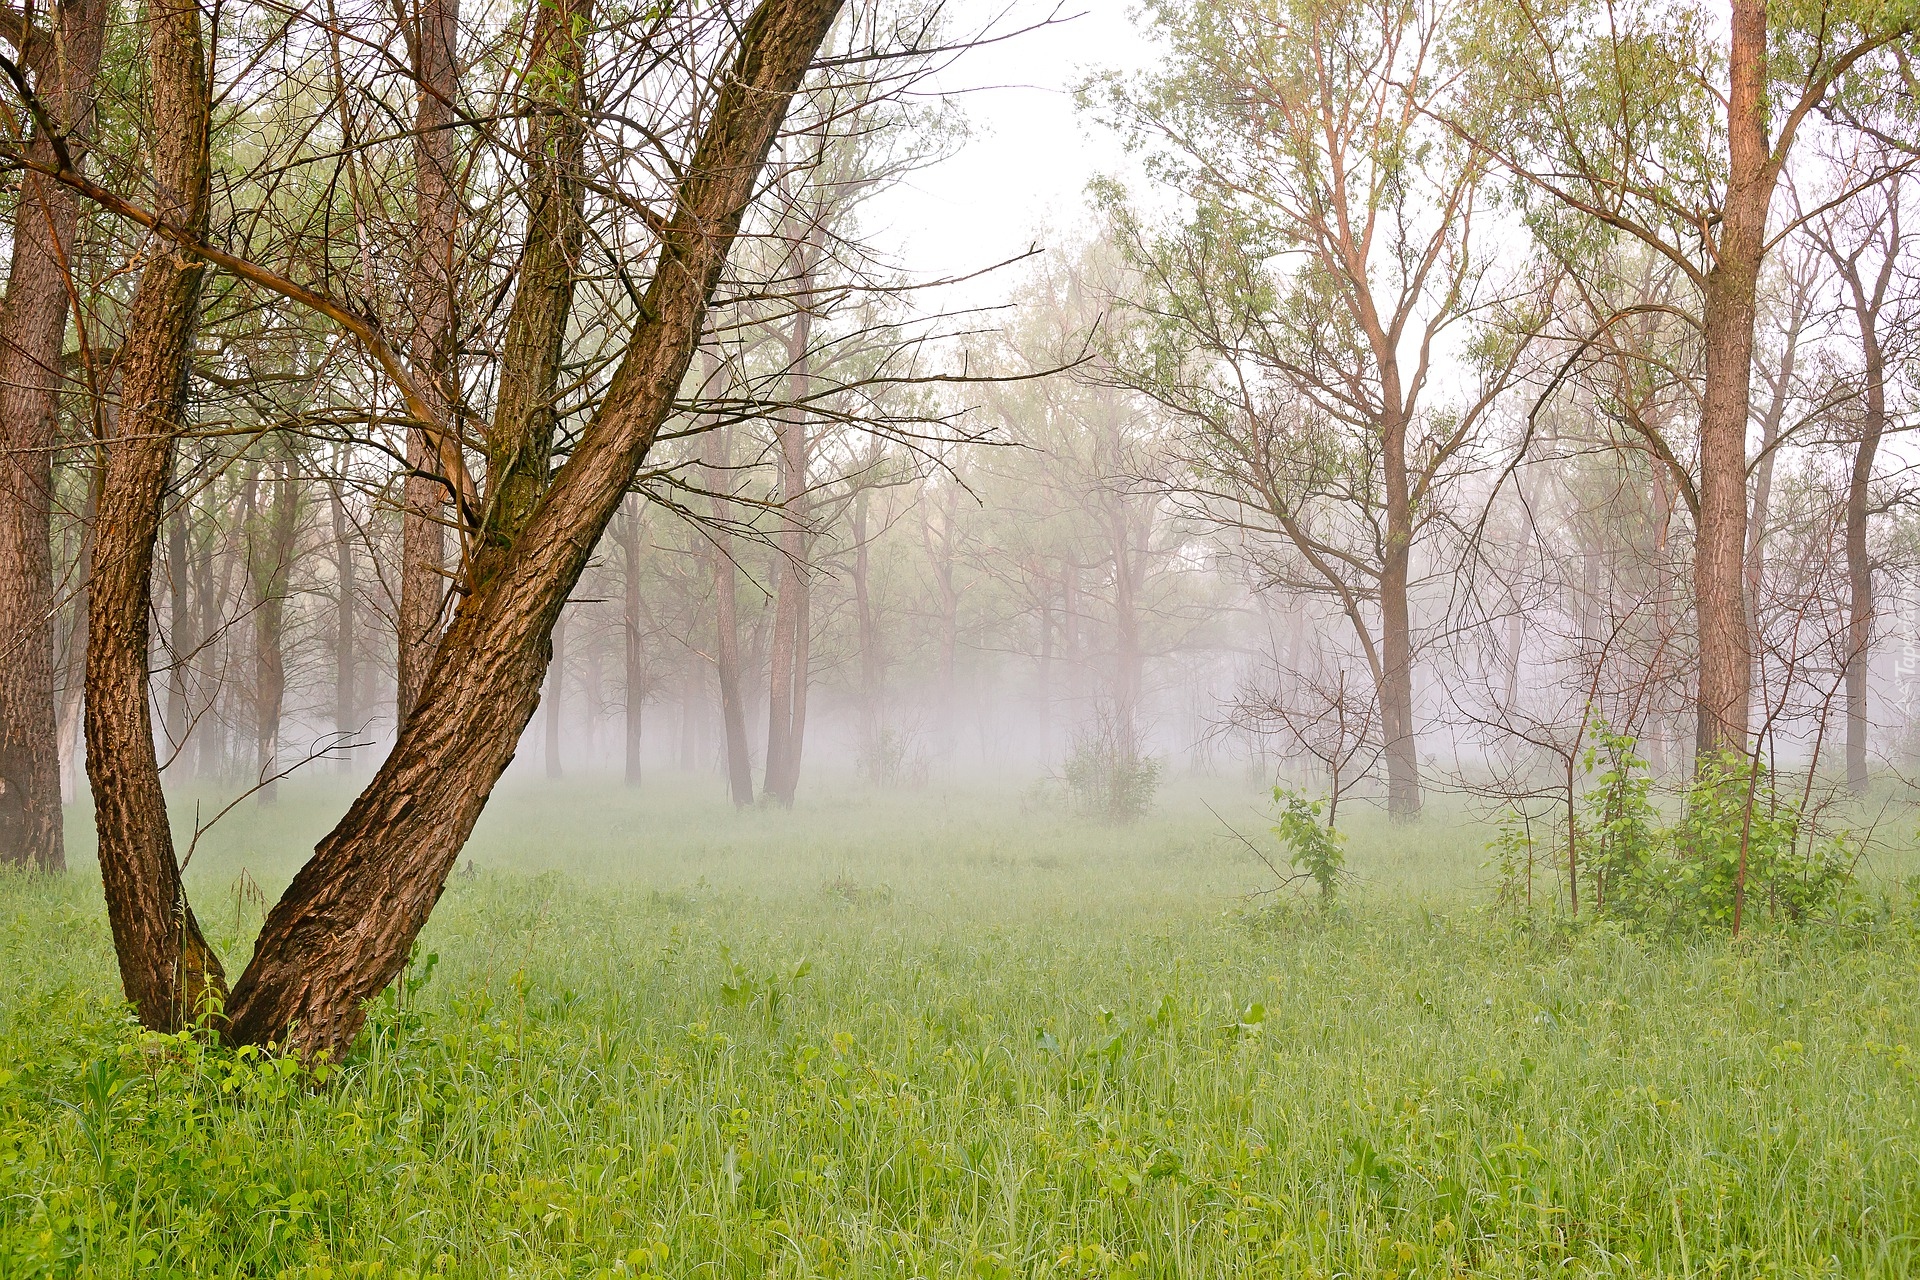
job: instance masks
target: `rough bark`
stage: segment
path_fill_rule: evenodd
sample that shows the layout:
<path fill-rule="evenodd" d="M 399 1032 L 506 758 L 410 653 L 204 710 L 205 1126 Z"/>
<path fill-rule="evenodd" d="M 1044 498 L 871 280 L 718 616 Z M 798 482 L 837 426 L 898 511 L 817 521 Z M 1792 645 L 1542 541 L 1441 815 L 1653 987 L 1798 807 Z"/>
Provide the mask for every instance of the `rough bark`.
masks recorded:
<path fill-rule="evenodd" d="M 840 0 L 762 0 L 742 29 L 738 52 L 683 178 L 636 328 L 606 396 L 520 535 L 463 600 L 438 648 L 420 699 L 385 763 L 268 915 L 251 962 L 232 992 L 230 1033 L 241 1043 L 279 1042 L 304 1056 L 342 1053 L 362 1023 L 365 1003 L 399 974 L 459 852 L 533 713 L 550 653 L 548 633 L 674 405 L 702 330 L 708 302 L 789 102 L 838 10 Z"/>
<path fill-rule="evenodd" d="M 496 549 L 512 543 L 548 486 L 556 423 L 555 399 L 583 234 L 581 168 L 583 146 L 580 95 L 585 68 L 584 29 L 592 14 L 589 0 L 555 0 L 541 5 L 535 18 L 528 58 L 531 120 L 527 145 L 527 237 L 516 273 L 516 291 L 504 338 L 499 392 L 488 440 L 488 499 L 484 536 Z"/>
<path fill-rule="evenodd" d="M 1729 178 L 1714 261 L 1706 277 L 1703 308 L 1704 392 L 1699 426 L 1700 512 L 1695 544 L 1694 579 L 1698 642 L 1696 767 L 1705 767 L 1721 750 L 1744 752 L 1748 745 L 1751 681 L 1751 642 L 1745 596 L 1744 558 L 1748 510 L 1746 437 L 1750 412 L 1757 284 L 1764 250 L 1766 221 L 1777 171 L 1767 140 L 1766 18 L 1764 0 L 1733 0 L 1728 109 Z"/>
<path fill-rule="evenodd" d="M 55 594 L 51 553 L 52 467 L 61 361 L 70 301 L 66 266 L 77 224 L 77 201 L 64 187 L 35 173 L 23 173 L 12 228 L 12 249 L 6 296 L 0 307 L 0 865 L 33 866 L 50 872 L 65 869 L 54 667 Z M 90 120 L 107 10 L 106 0 L 79 0 L 55 7 L 53 18 L 58 37 L 33 31 L 16 41 L 22 63 L 37 70 L 36 85 L 53 125 L 65 133 L 67 148 L 77 164 Z M 52 138 L 36 127 L 28 152 L 42 162 L 53 159 Z"/>
<path fill-rule="evenodd" d="M 423 393 L 443 423 L 451 420 L 450 408 L 456 402 L 455 373 L 457 257 L 461 202 L 460 163 L 453 105 L 459 85 L 455 51 L 459 14 L 458 0 L 417 0 L 407 34 L 418 91 L 413 149 L 418 243 L 411 281 L 412 312 L 417 320 L 409 350 Z M 406 447 L 408 474 L 403 487 L 401 594 L 398 616 L 397 718 L 404 724 L 416 703 L 438 640 L 446 596 L 446 537 L 450 477 L 444 476 L 436 446 L 424 424 L 409 427 Z"/>
<path fill-rule="evenodd" d="M 91 564 L 85 715 L 87 764 L 94 797 L 101 873 L 124 989 L 144 1025 L 170 1031 L 191 1022 L 206 1001 L 224 995 L 224 975 L 218 958 L 202 938 L 181 883 L 161 784 L 150 711 L 149 644 L 153 558 L 184 405 L 186 362 L 199 304 L 204 265 L 168 244 L 153 245 L 130 309 L 120 361 L 122 396 L 117 422 L 102 438 L 103 469 Z M 208 210 L 210 106 L 199 12 L 193 0 L 150 0 L 144 20 L 149 47 L 155 209 L 179 226 L 204 235 Z"/>

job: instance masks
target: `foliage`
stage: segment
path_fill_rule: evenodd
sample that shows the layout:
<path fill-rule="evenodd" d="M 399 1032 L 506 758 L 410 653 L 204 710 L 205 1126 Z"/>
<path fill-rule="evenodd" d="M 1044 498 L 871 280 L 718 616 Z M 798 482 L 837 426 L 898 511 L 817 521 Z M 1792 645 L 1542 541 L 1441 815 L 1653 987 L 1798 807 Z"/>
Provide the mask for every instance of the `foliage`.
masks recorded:
<path fill-rule="evenodd" d="M 1310 799 L 1302 792 L 1275 785 L 1272 795 L 1277 809 L 1277 821 L 1272 832 L 1287 852 L 1291 865 L 1315 882 L 1323 905 L 1332 905 L 1345 873 L 1345 860 L 1341 836 L 1321 821 L 1326 802 L 1322 799 Z"/>
<path fill-rule="evenodd" d="M 1064 780 L 1076 811 L 1117 823 L 1132 823 L 1150 812 L 1162 772 L 1162 763 L 1156 758 L 1143 754 L 1136 736 L 1123 730 L 1110 718 L 1102 715 L 1092 727 L 1075 737 L 1064 768 Z"/>
<path fill-rule="evenodd" d="M 1855 839 L 1847 832 L 1823 833 L 1804 820 L 1799 806 L 1754 759 L 1727 752 L 1699 766 L 1682 794 L 1678 819 L 1665 823 L 1653 795 L 1652 779 L 1632 737 L 1600 725 L 1581 762 L 1593 783 L 1581 800 L 1571 839 L 1592 913 L 1653 934 L 1683 934 L 1732 930 L 1737 908 L 1744 927 L 1765 919 L 1796 925 L 1834 914 L 1853 879 L 1857 857 Z M 1500 903 L 1515 908 L 1530 894 L 1533 867 L 1547 856 L 1538 820 L 1514 807 L 1505 815 L 1491 848 L 1500 874 Z M 1551 828 L 1563 857 L 1568 837 L 1564 820 Z"/>

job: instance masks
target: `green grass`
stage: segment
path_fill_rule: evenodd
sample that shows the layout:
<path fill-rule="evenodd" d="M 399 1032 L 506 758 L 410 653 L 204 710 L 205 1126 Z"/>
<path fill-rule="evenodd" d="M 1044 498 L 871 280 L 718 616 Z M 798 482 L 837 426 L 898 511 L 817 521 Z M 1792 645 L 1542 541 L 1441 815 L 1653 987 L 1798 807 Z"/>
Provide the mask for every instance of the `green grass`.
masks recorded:
<path fill-rule="evenodd" d="M 438 960 L 412 995 L 376 1007 L 369 1036 L 326 1089 L 312 1090 L 279 1064 L 142 1038 L 123 1016 L 96 878 L 78 829 L 71 877 L 0 879 L 0 1276 L 1259 1276 L 1902 1276 L 1920 1273 L 1920 920 L 1904 893 L 1869 887 L 1847 925 L 1685 945 L 1641 942 L 1604 928 L 1520 927 L 1485 911 L 1484 832 L 1443 812 L 1408 830 L 1355 816 L 1353 904 L 1330 918 L 1303 904 L 1268 910 L 1242 896 L 1271 877 L 1208 808 L 1256 839 L 1264 829 L 1251 788 L 1183 784 L 1148 821 L 1122 832 L 1020 804 L 1016 788 L 872 794 L 827 786 L 795 814 L 725 811 L 710 780 L 662 777 L 638 796 L 597 784 L 520 785 L 497 798 L 422 942 Z M 196 910 L 236 970 L 261 913 L 241 874 L 274 894 L 347 795 L 311 782 L 266 810 L 248 804 L 202 839 L 188 874 Z"/>

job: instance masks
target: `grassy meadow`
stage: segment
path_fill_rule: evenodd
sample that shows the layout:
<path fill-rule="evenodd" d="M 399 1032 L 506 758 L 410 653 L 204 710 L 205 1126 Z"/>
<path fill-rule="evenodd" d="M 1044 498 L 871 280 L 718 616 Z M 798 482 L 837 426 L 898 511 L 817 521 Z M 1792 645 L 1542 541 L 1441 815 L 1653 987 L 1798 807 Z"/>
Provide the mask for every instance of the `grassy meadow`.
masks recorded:
<path fill-rule="evenodd" d="M 1920 1268 L 1920 923 L 1899 858 L 1871 867 L 1839 922 L 1680 943 L 1492 911 L 1484 827 L 1442 811 L 1404 830 L 1356 812 L 1346 905 L 1247 897 L 1273 876 L 1220 822 L 1265 840 L 1258 792 L 1224 781 L 1177 783 L 1145 822 L 1118 830 L 1034 802 L 1016 785 L 886 792 L 817 784 L 794 813 L 728 811 L 713 779 L 659 776 L 638 793 L 593 781 L 503 786 L 440 905 L 405 984 L 376 1007 L 361 1046 L 317 1089 L 284 1063 L 143 1037 L 123 1013 L 84 812 L 74 814 L 70 876 L 0 878 L 0 1276 L 912 1277 L 1911 1276 Z M 288 783 L 277 806 L 243 805 L 200 840 L 187 874 L 196 911 L 236 972 L 265 907 L 348 796 L 343 785 Z"/>

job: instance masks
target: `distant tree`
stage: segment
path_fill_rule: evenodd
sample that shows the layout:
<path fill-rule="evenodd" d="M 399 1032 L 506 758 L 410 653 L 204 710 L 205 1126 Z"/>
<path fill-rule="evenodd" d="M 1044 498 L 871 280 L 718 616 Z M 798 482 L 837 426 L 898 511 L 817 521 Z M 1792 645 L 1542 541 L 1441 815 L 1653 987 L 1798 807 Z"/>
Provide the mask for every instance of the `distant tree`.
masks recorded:
<path fill-rule="evenodd" d="M 1416 545 L 1446 517 L 1445 491 L 1472 454 L 1485 418 L 1511 382 L 1524 345 L 1483 324 L 1503 301 L 1480 223 L 1489 163 L 1435 122 L 1459 106 L 1460 74 L 1447 43 L 1459 6 L 1354 0 L 1350 3 L 1202 4 L 1165 0 L 1149 7 L 1172 47 L 1165 68 L 1144 78 L 1101 81 L 1087 96 L 1148 158 L 1148 174 L 1193 207 L 1170 224 L 1141 216 L 1117 190 L 1109 198 L 1121 250 L 1139 275 L 1133 315 L 1111 360 L 1119 376 L 1191 424 L 1193 488 L 1221 523 L 1258 532 L 1285 550 L 1268 571 L 1274 587 L 1328 598 L 1351 626 L 1378 693 L 1391 814 L 1411 819 L 1422 805 L 1414 703 Z M 1434 388 L 1437 363 L 1466 354 L 1470 385 L 1451 398 Z"/>

